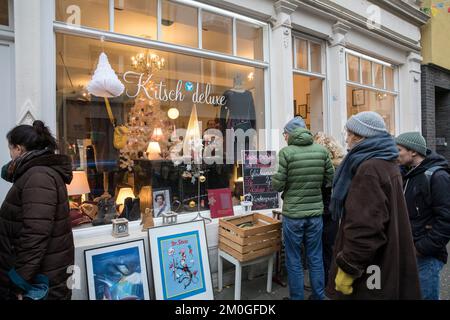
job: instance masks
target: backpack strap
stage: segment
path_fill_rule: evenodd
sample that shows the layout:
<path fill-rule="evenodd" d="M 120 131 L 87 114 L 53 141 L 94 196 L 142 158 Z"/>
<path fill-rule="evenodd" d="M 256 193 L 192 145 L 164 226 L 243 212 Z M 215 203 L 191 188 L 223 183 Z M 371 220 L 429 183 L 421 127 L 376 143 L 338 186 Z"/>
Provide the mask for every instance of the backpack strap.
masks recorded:
<path fill-rule="evenodd" d="M 442 170 L 446 169 L 445 167 L 441 166 L 433 166 L 425 171 L 425 173 L 424 173 L 427 179 L 428 189 L 430 195 L 431 193 L 431 180 L 434 173 L 440 170 Z"/>

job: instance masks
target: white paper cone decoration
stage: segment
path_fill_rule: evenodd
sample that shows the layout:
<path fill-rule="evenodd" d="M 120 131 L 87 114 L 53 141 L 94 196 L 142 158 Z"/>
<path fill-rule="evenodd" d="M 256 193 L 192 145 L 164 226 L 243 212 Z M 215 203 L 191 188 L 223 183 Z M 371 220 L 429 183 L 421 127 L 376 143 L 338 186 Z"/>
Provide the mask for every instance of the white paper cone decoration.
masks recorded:
<path fill-rule="evenodd" d="M 115 72 L 112 68 L 109 62 L 106 54 L 102 52 L 100 55 L 98 64 L 94 74 L 92 78 L 87 87 L 88 92 L 92 95 L 100 97 L 110 98 L 120 96 L 123 92 L 125 88 L 122 82 L 120 81 Z"/>

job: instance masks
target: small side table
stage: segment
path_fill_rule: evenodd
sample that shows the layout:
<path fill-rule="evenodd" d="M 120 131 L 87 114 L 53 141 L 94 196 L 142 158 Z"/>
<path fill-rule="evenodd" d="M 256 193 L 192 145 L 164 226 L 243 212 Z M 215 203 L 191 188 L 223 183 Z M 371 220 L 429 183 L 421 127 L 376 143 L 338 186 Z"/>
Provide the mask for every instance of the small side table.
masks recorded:
<path fill-rule="evenodd" d="M 268 261 L 267 287 L 267 291 L 269 294 L 272 290 L 272 276 L 273 270 L 274 254 L 272 254 L 249 261 L 241 262 L 232 256 L 225 252 L 219 249 L 218 252 L 218 292 L 222 291 L 223 285 L 223 259 L 228 261 L 235 265 L 235 300 L 240 300 L 241 298 L 242 269 L 243 267 L 260 263 Z"/>

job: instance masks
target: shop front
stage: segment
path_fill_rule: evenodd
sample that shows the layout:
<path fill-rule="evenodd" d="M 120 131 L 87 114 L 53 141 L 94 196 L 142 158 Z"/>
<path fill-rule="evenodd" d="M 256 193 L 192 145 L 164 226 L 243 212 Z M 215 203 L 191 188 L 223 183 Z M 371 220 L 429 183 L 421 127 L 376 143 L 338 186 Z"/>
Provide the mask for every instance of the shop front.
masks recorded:
<path fill-rule="evenodd" d="M 130 241 L 143 240 L 146 250 L 151 245 L 140 223 L 142 212 L 150 212 L 156 226 L 162 225 L 171 214 L 176 213 L 178 222 L 187 222 L 199 215 L 206 218 L 206 232 L 211 270 L 215 284 L 218 267 L 219 225 L 217 206 L 208 195 L 214 194 L 226 198 L 218 211 L 240 216 L 246 208 L 240 204 L 246 194 L 242 150 L 277 151 L 285 145 L 281 129 L 294 115 L 303 117 L 313 134 L 322 131 L 344 144 L 343 128 L 349 116 L 365 110 L 380 112 L 391 134 L 420 129 L 420 26 L 426 18 L 407 4 L 399 5 L 408 13 L 402 17 L 393 6 L 378 7 L 382 24 L 377 28 L 370 28 L 366 23 L 370 1 L 361 1 L 361 7 L 338 1 L 274 1 L 267 0 L 235 1 L 146 0 L 105 1 L 95 0 L 46 0 L 39 6 L 15 4 L 16 23 L 27 21 L 27 26 L 17 30 L 16 77 L 30 81 L 18 80 L 16 98 L 18 123 L 27 123 L 35 119 L 43 119 L 57 135 L 62 153 L 72 156 L 74 171 L 79 178 L 69 188 L 74 210 L 81 210 L 86 217 L 73 220 L 76 255 L 73 299 L 88 299 L 85 251 Z M 103 96 L 94 92 L 90 85 L 98 70 L 105 66 L 124 87 L 122 94 Z M 111 211 L 129 219 L 129 237 L 118 238 L 112 236 Z M 280 208 L 281 198 L 260 197 L 274 202 L 270 205 L 258 207 L 258 212 L 272 217 L 272 210 Z M 39 42 L 29 38 L 32 34 L 39 36 Z M 25 52 L 40 52 L 31 58 Z M 152 264 L 147 254 L 147 265 Z"/>

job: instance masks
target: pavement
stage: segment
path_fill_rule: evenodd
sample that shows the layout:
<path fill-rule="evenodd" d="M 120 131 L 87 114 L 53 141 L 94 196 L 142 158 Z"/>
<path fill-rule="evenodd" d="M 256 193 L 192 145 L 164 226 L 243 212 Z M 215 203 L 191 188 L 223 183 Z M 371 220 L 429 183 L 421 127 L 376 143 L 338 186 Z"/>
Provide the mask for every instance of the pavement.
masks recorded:
<path fill-rule="evenodd" d="M 242 283 L 241 300 L 281 300 L 284 298 L 289 296 L 289 291 L 287 286 L 283 287 L 273 281 L 273 286 L 271 294 L 266 292 L 266 282 L 267 278 L 265 274 L 261 276 L 256 277 L 252 280 L 243 280 Z M 446 264 L 441 272 L 440 279 L 441 279 L 440 296 L 440 300 L 450 300 L 450 264 Z M 234 300 L 234 285 L 230 286 L 226 286 L 220 293 L 215 288 L 215 300 Z M 305 275 L 305 281 L 306 285 L 309 285 L 309 280 L 308 273 L 306 270 Z M 310 294 L 308 286 L 305 290 L 305 297 L 308 298 Z M 447 248 L 448 252 L 450 252 L 450 243 Z M 281 277 L 286 281 L 286 275 Z"/>

